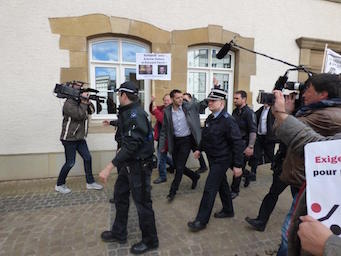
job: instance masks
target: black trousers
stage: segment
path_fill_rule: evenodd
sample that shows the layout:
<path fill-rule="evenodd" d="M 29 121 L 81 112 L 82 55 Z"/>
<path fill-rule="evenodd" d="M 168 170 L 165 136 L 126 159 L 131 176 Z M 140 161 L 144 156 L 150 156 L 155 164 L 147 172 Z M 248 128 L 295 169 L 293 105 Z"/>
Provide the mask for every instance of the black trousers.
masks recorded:
<path fill-rule="evenodd" d="M 191 134 L 190 136 L 182 137 L 174 137 L 174 147 L 172 155 L 173 161 L 174 167 L 175 165 L 176 170 L 173 182 L 172 182 L 170 190 L 170 194 L 176 194 L 177 191 L 181 182 L 181 181 L 183 174 L 184 174 L 193 180 L 199 177 L 200 176 L 185 166 L 192 147 L 192 144 L 194 139 Z"/>
<path fill-rule="evenodd" d="M 246 164 L 249 158 L 248 158 L 244 156 L 244 160 L 242 168 L 242 172 L 243 172 L 242 176 L 237 177 L 233 176 L 233 178 L 231 186 L 231 191 L 237 193 L 239 193 L 240 189 L 240 185 L 242 177 L 245 177 L 245 179 L 249 179 L 250 172 L 247 170 L 246 169 Z"/>
<path fill-rule="evenodd" d="M 264 198 L 260 207 L 257 219 L 261 220 L 265 225 L 268 221 L 275 207 L 278 200 L 280 194 L 285 190 L 288 185 L 281 181 L 279 177 L 281 173 L 275 172 L 273 174 L 273 180 L 270 188 L 269 191 Z"/>
<path fill-rule="evenodd" d="M 270 188 L 269 191 L 264 198 L 261 205 L 257 218 L 257 219 L 261 220 L 265 225 L 267 223 L 277 203 L 279 196 L 288 186 L 287 184 L 282 181 L 281 182 L 280 175 L 281 172 L 274 172 L 273 175 L 273 180 Z M 293 198 L 298 193 L 299 189 L 292 186 L 290 186 L 291 192 Z"/>
<path fill-rule="evenodd" d="M 252 160 L 250 160 L 251 170 L 252 173 L 256 174 L 256 171 L 259 164 L 268 163 L 272 163 L 274 158 L 274 152 L 275 142 L 271 141 L 268 140 L 266 135 L 257 135 L 257 138 L 255 144 L 254 150 L 254 154 L 252 158 Z M 264 161 L 263 159 L 264 156 Z"/>
<path fill-rule="evenodd" d="M 245 179 L 249 179 L 250 172 L 247 170 L 246 169 L 246 165 L 248 160 L 249 162 L 249 157 L 247 157 L 244 155 L 243 154 L 244 158 L 242 169 L 243 175 L 239 177 L 237 177 L 233 176 L 233 178 L 231 186 L 231 191 L 237 193 L 239 193 L 240 189 L 240 185 L 242 177 L 245 177 Z M 246 149 L 248 141 L 244 140 L 244 150 Z"/>
<path fill-rule="evenodd" d="M 141 160 L 127 165 L 123 165 L 118 172 L 118 176 L 114 188 L 114 198 L 116 210 L 116 217 L 112 227 L 112 231 L 115 236 L 122 239 L 126 239 L 127 235 L 127 226 L 129 206 L 129 202 L 130 190 L 136 206 L 139 220 L 139 224 L 142 234 L 142 241 L 148 244 L 158 242 L 157 232 L 156 230 L 154 212 L 152 207 L 151 192 L 151 188 L 150 184 L 152 168 L 152 163 L 143 163 Z"/>
<path fill-rule="evenodd" d="M 207 167 L 206 163 L 202 154 L 200 154 L 200 156 L 198 160 L 199 160 L 200 168 L 201 169 L 207 169 Z M 193 138 L 192 142 L 192 146 L 191 150 L 194 152 L 196 151 L 197 147 L 194 145 L 196 144 Z"/>
<path fill-rule="evenodd" d="M 229 186 L 227 182 L 226 172 L 229 167 L 229 162 L 225 161 L 220 161 L 209 159 L 209 164 L 210 168 L 208 176 L 206 180 L 205 186 L 199 209 L 198 213 L 196 217 L 196 221 L 200 221 L 203 224 L 207 224 L 209 221 L 214 204 L 217 192 L 219 191 L 220 198 L 222 203 L 222 210 L 227 213 L 233 213 L 234 211 Z"/>

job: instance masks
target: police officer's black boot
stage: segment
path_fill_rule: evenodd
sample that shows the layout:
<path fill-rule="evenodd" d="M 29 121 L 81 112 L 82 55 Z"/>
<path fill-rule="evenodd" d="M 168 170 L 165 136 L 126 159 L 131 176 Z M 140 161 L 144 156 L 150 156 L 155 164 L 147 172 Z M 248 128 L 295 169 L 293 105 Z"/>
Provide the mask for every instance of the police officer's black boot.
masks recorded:
<path fill-rule="evenodd" d="M 258 219 L 252 219 L 248 217 L 246 217 L 245 220 L 247 222 L 256 230 L 262 232 L 265 230 L 266 224 L 266 223 Z"/>
<path fill-rule="evenodd" d="M 127 240 L 128 239 L 124 238 L 123 239 L 116 236 L 110 231 L 104 231 L 101 233 L 101 237 L 102 241 L 107 242 L 117 242 L 121 244 L 123 244 L 127 242 Z"/>
<path fill-rule="evenodd" d="M 140 242 L 135 244 L 131 247 L 130 252 L 133 254 L 142 254 L 150 250 L 158 248 L 159 244 L 157 240 L 157 242 L 147 243 L 146 243 L 142 241 Z"/>
<path fill-rule="evenodd" d="M 175 197 L 175 193 L 170 192 L 167 196 L 167 198 L 168 202 L 172 202 L 173 201 Z"/>
<path fill-rule="evenodd" d="M 250 171 L 246 170 L 245 171 L 244 176 L 245 178 L 244 183 L 244 187 L 248 187 L 250 183 Z"/>
<path fill-rule="evenodd" d="M 192 184 L 191 189 L 195 189 L 197 185 L 199 178 L 200 180 L 200 176 L 198 173 L 196 177 L 192 179 Z"/>
<path fill-rule="evenodd" d="M 206 224 L 204 224 L 199 221 L 191 221 L 187 223 L 188 228 L 189 226 L 190 231 L 195 232 L 197 232 L 201 230 L 206 228 Z"/>
<path fill-rule="evenodd" d="M 234 212 L 226 212 L 223 210 L 220 211 L 215 213 L 214 212 L 214 217 L 217 218 L 230 218 L 234 217 Z"/>

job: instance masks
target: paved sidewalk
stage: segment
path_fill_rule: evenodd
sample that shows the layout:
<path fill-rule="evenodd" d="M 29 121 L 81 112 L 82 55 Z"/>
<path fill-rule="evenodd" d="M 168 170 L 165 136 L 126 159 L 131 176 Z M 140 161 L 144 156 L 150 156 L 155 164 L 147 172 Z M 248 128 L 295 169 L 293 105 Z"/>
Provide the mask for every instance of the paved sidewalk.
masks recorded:
<path fill-rule="evenodd" d="M 116 175 L 112 175 L 105 190 L 99 191 L 89 191 L 85 189 L 85 177 L 69 177 L 67 181 L 72 193 L 65 195 L 54 192 L 55 179 L 48 179 L 0 182 L 0 255 L 64 255 L 129 255 L 129 249 L 132 244 L 140 240 L 140 233 L 135 206 L 131 200 L 128 228 L 128 243 L 123 245 L 103 243 L 100 238 L 100 233 L 110 227 L 115 213 L 115 207 L 107 202 L 112 195 L 113 186 Z M 174 174 L 169 174 L 167 183 L 153 185 L 152 194 L 160 243 L 159 249 L 150 252 L 145 255 L 239 255 L 274 255 L 280 241 L 280 227 L 291 202 L 291 197 L 289 191 L 285 191 L 281 196 L 265 232 L 254 231 L 248 227 L 244 220 L 245 216 L 256 217 L 262 199 L 267 192 L 272 180 L 272 173 L 267 165 L 259 168 L 257 181 L 252 183 L 248 188 L 241 188 L 241 193 L 234 201 L 235 217 L 231 219 L 216 219 L 212 217 L 206 229 L 198 233 L 190 233 L 187 228 L 187 222 L 195 217 L 201 198 L 207 172 L 202 175 L 196 190 L 190 190 L 191 181 L 184 176 L 179 192 L 171 204 L 165 199 Z M 220 210 L 221 204 L 218 196 L 213 212 Z M 153 171 L 153 179 L 157 177 L 157 171 Z M 229 181 L 232 173 L 229 171 Z"/>

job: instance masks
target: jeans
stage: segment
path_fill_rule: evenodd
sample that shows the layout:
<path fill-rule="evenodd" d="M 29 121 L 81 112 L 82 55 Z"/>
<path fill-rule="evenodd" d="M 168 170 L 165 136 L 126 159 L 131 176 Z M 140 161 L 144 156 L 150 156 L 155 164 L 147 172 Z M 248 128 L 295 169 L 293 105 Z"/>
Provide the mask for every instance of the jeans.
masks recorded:
<path fill-rule="evenodd" d="M 171 158 L 168 156 L 167 152 L 160 152 L 160 151 L 159 147 L 157 151 L 158 157 L 158 162 L 159 176 L 161 179 L 165 179 L 167 178 L 167 174 L 166 167 L 167 164 L 172 167 L 173 166 L 173 162 Z"/>
<path fill-rule="evenodd" d="M 84 163 L 84 168 L 86 176 L 86 182 L 89 184 L 95 182 L 92 172 L 92 165 L 91 156 L 86 142 L 83 138 L 83 140 L 73 141 L 66 141 L 62 140 L 62 143 L 64 147 L 65 151 L 65 155 L 66 161 L 61 170 L 57 181 L 57 186 L 64 185 L 66 181 L 66 178 L 69 172 L 74 165 L 75 163 L 76 155 L 76 151 L 80 154 L 83 159 Z"/>
<path fill-rule="evenodd" d="M 277 253 L 277 256 L 287 256 L 288 254 L 288 231 L 290 227 L 291 222 L 291 218 L 294 212 L 294 209 L 297 199 L 298 192 L 294 197 L 291 207 L 285 219 L 281 229 L 281 238 L 282 238 L 280 246 Z"/>

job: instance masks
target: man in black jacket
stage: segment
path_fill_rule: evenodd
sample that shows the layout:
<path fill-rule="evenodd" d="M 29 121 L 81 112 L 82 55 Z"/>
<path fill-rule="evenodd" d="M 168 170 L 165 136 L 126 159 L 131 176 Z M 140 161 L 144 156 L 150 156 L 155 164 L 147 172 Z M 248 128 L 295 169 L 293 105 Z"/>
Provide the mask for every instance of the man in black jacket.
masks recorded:
<path fill-rule="evenodd" d="M 212 113 L 206 120 L 199 149 L 205 152 L 208 158 L 210 169 L 206 182 L 203 195 L 197 215 L 194 221 L 188 222 L 189 231 L 195 232 L 204 229 L 209 220 L 217 192 L 219 192 L 222 203 L 222 210 L 214 214 L 214 217 L 219 218 L 234 217 L 234 212 L 231 195 L 227 181 L 226 172 L 228 168 L 232 167 L 235 177 L 242 175 L 243 157 L 244 143 L 240 134 L 239 128 L 233 117 L 224 111 L 224 102 L 227 94 L 224 90 L 218 89 L 213 89 L 208 96 L 208 104 L 209 108 Z M 198 150 L 194 154 L 197 159 L 201 153 Z"/>
<path fill-rule="evenodd" d="M 233 112 L 232 115 L 235 119 L 240 129 L 241 135 L 244 142 L 244 156 L 243 175 L 245 178 L 244 188 L 248 186 L 250 181 L 249 178 L 249 172 L 245 168 L 246 162 L 252 157 L 254 150 L 254 144 L 255 144 L 257 128 L 255 115 L 252 109 L 249 108 L 246 102 L 247 98 L 247 93 L 242 90 L 234 92 L 234 103 L 236 107 Z M 232 191 L 231 195 L 232 199 L 238 196 L 241 179 L 241 177 L 233 177 L 233 181 L 231 185 L 231 189 Z"/>
<path fill-rule="evenodd" d="M 155 222 L 154 212 L 152 206 L 150 181 L 152 169 L 152 159 L 154 148 L 152 129 L 147 115 L 138 102 L 138 90 L 136 86 L 133 82 L 124 82 L 118 90 L 120 105 L 119 110 L 118 129 L 116 139 L 120 145 L 115 158 L 100 172 L 100 177 L 105 183 L 113 167 L 118 167 L 118 176 L 115 184 L 114 193 L 114 198 L 116 210 L 116 217 L 111 230 L 102 232 L 101 237 L 104 242 L 113 242 L 126 243 L 127 237 L 127 226 L 129 206 L 129 196 L 131 190 L 138 214 L 140 228 L 142 232 L 142 241 L 136 244 L 131 247 L 131 253 L 136 254 L 141 254 L 147 251 L 158 247 L 158 240 Z"/>
<path fill-rule="evenodd" d="M 255 113 L 257 122 L 257 134 L 256 141 L 254 147 L 254 153 L 253 157 L 249 161 L 251 168 L 250 181 L 256 181 L 256 174 L 257 168 L 259 164 L 269 163 L 273 163 L 274 154 L 274 150 L 276 139 L 273 129 L 274 117 L 271 111 L 271 107 L 265 103 L 263 106 L 258 109 Z"/>

